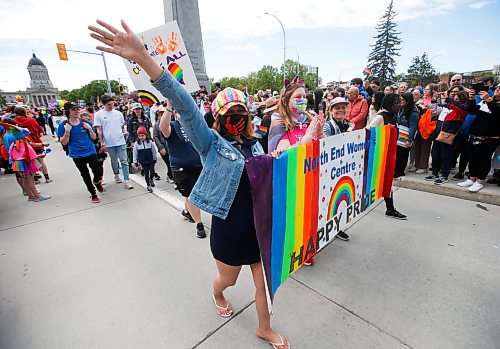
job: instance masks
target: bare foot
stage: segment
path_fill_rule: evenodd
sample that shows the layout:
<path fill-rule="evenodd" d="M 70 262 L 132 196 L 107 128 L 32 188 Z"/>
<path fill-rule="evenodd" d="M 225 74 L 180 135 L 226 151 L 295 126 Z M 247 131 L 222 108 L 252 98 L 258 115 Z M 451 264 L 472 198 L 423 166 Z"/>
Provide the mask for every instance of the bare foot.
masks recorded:
<path fill-rule="evenodd" d="M 260 338 L 266 341 L 273 346 L 274 349 L 289 349 L 290 347 L 288 340 L 286 338 L 270 329 L 266 331 L 262 331 L 258 329 L 257 330 L 256 335 Z"/>

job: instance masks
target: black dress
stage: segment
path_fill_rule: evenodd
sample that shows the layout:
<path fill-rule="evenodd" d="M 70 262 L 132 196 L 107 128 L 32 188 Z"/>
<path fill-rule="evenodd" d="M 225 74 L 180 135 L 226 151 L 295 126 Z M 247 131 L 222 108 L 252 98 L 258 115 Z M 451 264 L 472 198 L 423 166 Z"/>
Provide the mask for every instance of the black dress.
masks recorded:
<path fill-rule="evenodd" d="M 248 175 L 244 168 L 240 181 L 233 203 L 225 220 L 212 215 L 212 221 L 210 239 L 211 250 L 214 258 L 219 261 L 232 266 L 250 265 L 261 261 L 261 257 L 256 235 L 253 214 L 253 207 L 251 191 Z M 247 142 L 237 147 L 246 158 L 251 156 L 251 143 Z"/>

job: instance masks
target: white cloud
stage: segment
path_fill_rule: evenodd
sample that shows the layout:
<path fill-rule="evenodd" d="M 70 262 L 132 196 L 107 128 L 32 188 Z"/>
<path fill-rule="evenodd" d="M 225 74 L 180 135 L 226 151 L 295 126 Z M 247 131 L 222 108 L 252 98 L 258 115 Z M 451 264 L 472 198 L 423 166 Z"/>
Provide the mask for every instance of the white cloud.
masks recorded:
<path fill-rule="evenodd" d="M 281 32 L 281 27 L 276 19 L 264 14 L 266 11 L 275 15 L 282 21 L 285 30 L 296 29 L 351 28 L 374 27 L 385 12 L 388 1 L 363 1 L 362 6 L 356 1 L 334 0 L 317 0 L 313 2 L 305 2 L 301 0 L 255 0 L 239 11 L 235 11 L 235 6 L 227 6 L 227 0 L 200 0 L 200 7 L 202 26 L 204 32 L 221 37 L 225 40 L 237 42 L 250 37 L 261 37 Z M 426 18 L 444 14 L 462 5 L 466 0 L 400 0 L 394 3 L 395 8 L 398 13 L 397 21 L 404 21 L 419 18 Z"/>
<path fill-rule="evenodd" d="M 254 44 L 249 43 L 245 43 L 243 44 L 227 44 L 222 47 L 224 50 L 233 51 L 253 52 L 257 52 L 261 49 L 260 47 Z"/>
<path fill-rule="evenodd" d="M 480 9 L 486 6 L 496 2 L 497 1 L 478 1 L 480 2 L 476 2 L 469 4 L 469 7 L 473 9 Z"/>
<path fill-rule="evenodd" d="M 0 88 L 7 90 L 25 89 L 29 81 L 26 67 L 33 50 L 47 66 L 54 84 L 62 89 L 79 87 L 93 79 L 103 79 L 103 68 L 99 57 L 70 53 L 70 61 L 62 62 L 58 60 L 55 42 L 62 42 L 70 49 L 95 51 L 96 42 L 89 36 L 88 26 L 98 17 L 115 25 L 119 25 L 119 19 L 124 18 L 133 29 L 138 32 L 160 25 L 164 22 L 163 0 L 150 0 L 144 3 L 133 0 L 86 0 L 68 0 L 62 3 L 58 0 L 18 0 L 14 3 L 8 0 L 0 0 L 0 49 L 2 53 L 0 64 L 1 81 Z M 255 0 L 251 1 L 235 0 L 229 3 L 225 0 L 199 0 L 200 15 L 204 38 L 217 43 L 225 52 L 240 51 L 250 53 L 259 46 L 248 42 L 255 37 L 266 41 L 275 40 L 280 46 L 281 27 L 274 17 L 263 14 L 267 11 L 274 14 L 282 20 L 288 36 L 294 30 L 334 28 L 373 28 L 385 11 L 388 0 L 359 1 L 333 0 L 317 0 L 313 2 L 300 0 Z M 471 0 L 397 0 L 394 4 L 398 13 L 397 22 L 419 19 L 429 21 L 434 17 L 461 7 Z M 127 77 L 127 73 L 120 59 L 107 55 L 110 78 Z M 226 70 L 225 61 L 220 60 L 219 66 L 209 66 L 208 70 Z M 266 61 L 253 59 L 252 64 L 270 63 L 266 52 Z M 246 65 L 240 68 L 248 72 L 254 69 Z M 205 46 L 207 53 L 215 48 Z M 226 73 L 233 74 L 233 70 Z"/>

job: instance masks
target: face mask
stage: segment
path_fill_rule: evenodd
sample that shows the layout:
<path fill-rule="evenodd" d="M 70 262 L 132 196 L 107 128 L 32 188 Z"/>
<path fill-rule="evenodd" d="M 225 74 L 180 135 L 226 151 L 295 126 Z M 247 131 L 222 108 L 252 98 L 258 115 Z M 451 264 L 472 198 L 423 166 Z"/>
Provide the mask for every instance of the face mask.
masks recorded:
<path fill-rule="evenodd" d="M 218 119 L 222 129 L 224 129 L 229 135 L 236 136 L 242 134 L 246 126 L 246 122 L 247 116 L 245 115 L 240 115 L 234 114 L 229 116 L 219 115 Z"/>
<path fill-rule="evenodd" d="M 292 99 L 292 106 L 291 110 L 294 114 L 299 115 L 304 113 L 307 107 L 307 100 L 304 98 L 294 98 L 296 99 Z"/>

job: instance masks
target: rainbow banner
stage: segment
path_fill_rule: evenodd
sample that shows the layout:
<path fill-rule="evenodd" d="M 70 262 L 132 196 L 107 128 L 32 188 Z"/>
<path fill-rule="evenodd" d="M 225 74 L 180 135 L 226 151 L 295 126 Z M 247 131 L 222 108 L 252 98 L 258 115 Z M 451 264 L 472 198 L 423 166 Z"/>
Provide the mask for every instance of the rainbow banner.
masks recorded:
<path fill-rule="evenodd" d="M 279 286 L 292 274 L 300 268 L 307 259 L 313 256 L 332 241 L 337 233 L 362 215 L 364 211 L 382 197 L 390 196 L 395 163 L 397 132 L 393 126 L 382 126 L 367 130 L 360 130 L 341 134 L 288 149 L 276 160 L 267 155 L 250 159 L 246 165 L 252 187 L 252 191 L 256 229 L 264 267 L 269 298 L 272 300 Z"/>

